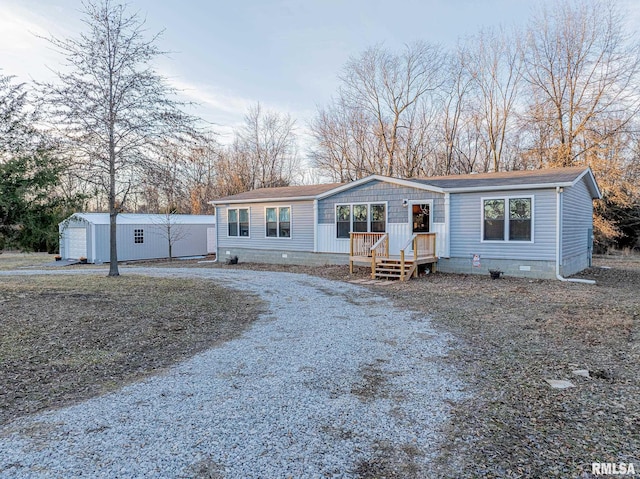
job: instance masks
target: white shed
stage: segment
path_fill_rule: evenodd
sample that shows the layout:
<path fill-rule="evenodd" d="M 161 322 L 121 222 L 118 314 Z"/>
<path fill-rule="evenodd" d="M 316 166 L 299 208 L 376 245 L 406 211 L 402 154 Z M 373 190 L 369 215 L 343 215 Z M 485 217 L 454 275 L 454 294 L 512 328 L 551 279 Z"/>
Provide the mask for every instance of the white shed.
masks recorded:
<path fill-rule="evenodd" d="M 171 239 L 173 257 L 204 255 L 216 252 L 216 217 L 212 215 L 175 215 L 153 214 L 118 214 L 117 219 L 117 248 L 119 261 L 162 258 L 169 257 L 169 244 Z M 60 255 L 65 259 L 77 259 L 85 256 L 89 263 L 109 262 L 110 226 L 109 213 L 76 213 L 59 224 L 60 246 Z"/>

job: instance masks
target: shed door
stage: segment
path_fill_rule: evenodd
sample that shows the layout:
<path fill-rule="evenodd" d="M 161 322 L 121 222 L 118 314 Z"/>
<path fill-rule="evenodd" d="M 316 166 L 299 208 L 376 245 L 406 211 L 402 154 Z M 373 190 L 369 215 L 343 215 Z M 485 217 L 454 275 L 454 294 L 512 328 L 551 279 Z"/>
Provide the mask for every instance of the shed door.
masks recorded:
<path fill-rule="evenodd" d="M 208 228 L 207 229 L 207 253 L 215 253 L 216 251 L 216 228 L 214 227 L 210 227 Z"/>
<path fill-rule="evenodd" d="M 68 249 L 67 256 L 70 258 L 77 259 L 81 257 L 86 257 L 87 253 L 86 242 L 86 228 L 76 228 L 67 228 L 68 242 Z"/>

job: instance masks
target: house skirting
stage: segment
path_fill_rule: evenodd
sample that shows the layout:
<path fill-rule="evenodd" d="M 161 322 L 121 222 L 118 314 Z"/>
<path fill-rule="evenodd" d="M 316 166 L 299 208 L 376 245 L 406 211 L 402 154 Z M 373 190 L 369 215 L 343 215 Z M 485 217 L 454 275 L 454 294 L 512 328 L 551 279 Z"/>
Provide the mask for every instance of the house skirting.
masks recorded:
<path fill-rule="evenodd" d="M 565 258 L 562 265 L 561 270 L 561 274 L 564 276 L 569 276 L 579 272 L 591 266 L 588 253 L 575 255 L 569 258 Z"/>
<path fill-rule="evenodd" d="M 471 256 L 464 258 L 439 258 L 437 265 L 437 270 L 441 272 L 468 274 L 481 274 L 488 275 L 490 270 L 498 270 L 503 272 L 506 276 L 521 277 L 539 279 L 555 279 L 555 262 L 553 261 L 502 259 L 479 258 L 479 265 L 474 266 L 474 258 Z"/>
<path fill-rule="evenodd" d="M 555 261 L 535 261 L 480 258 L 480 267 L 473 266 L 473 257 L 468 258 L 439 258 L 437 265 L 437 271 L 450 273 L 469 274 L 479 274 L 488 275 L 490 269 L 503 271 L 505 275 L 515 277 L 523 277 L 537 279 L 555 279 Z M 242 248 L 219 248 L 219 258 L 221 262 L 236 255 L 241 262 L 276 264 L 287 264 L 309 266 L 336 265 L 349 265 L 349 255 L 338 253 L 319 253 L 295 251 L 269 250 Z"/>
<path fill-rule="evenodd" d="M 218 250 L 220 262 L 224 262 L 227 259 L 237 255 L 239 262 L 248 262 L 274 264 L 287 264 L 309 266 L 336 265 L 349 265 L 349 255 L 338 253 L 318 253 L 298 251 L 269 250 L 228 247 L 222 247 Z"/>

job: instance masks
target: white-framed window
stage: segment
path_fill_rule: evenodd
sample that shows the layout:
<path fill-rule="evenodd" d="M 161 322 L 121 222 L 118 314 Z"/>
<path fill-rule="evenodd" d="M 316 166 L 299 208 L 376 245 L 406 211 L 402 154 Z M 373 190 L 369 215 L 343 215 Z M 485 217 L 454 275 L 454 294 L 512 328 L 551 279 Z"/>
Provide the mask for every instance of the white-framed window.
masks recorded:
<path fill-rule="evenodd" d="M 384 203 L 368 203 L 336 204 L 336 235 L 338 239 L 349 239 L 349 232 L 385 232 L 387 220 L 387 205 L 385 201 Z"/>
<path fill-rule="evenodd" d="M 228 237 L 250 237 L 250 219 L 249 208 L 227 208 L 228 230 Z"/>
<path fill-rule="evenodd" d="M 134 244 L 143 244 L 144 242 L 144 230 L 142 229 L 134 229 Z"/>
<path fill-rule="evenodd" d="M 281 206 L 279 207 L 269 207 L 265 208 L 265 231 L 266 237 L 283 238 L 291 238 L 291 206 Z"/>
<path fill-rule="evenodd" d="M 532 196 L 525 196 L 521 197 L 504 197 L 482 198 L 482 224 L 481 241 L 486 242 L 497 241 L 502 242 L 506 241 L 513 242 L 533 242 L 533 222 L 534 200 Z"/>

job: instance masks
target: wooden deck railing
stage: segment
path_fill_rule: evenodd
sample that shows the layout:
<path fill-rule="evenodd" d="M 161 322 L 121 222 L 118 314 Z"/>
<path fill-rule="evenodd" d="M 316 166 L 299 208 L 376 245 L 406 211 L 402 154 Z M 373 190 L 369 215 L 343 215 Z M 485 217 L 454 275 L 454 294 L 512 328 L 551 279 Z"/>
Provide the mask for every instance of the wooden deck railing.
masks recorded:
<path fill-rule="evenodd" d="M 384 236 L 389 234 L 385 233 L 350 233 L 350 256 L 364 256 L 368 257 L 371 256 L 371 247 L 376 244 Z"/>
<path fill-rule="evenodd" d="M 400 251 L 400 267 L 401 271 L 400 280 L 405 281 L 405 251 L 411 246 L 413 250 L 413 262 L 409 272 L 409 276 L 413 275 L 417 278 L 418 271 L 417 264 L 418 258 L 427 257 L 435 257 L 436 245 L 436 233 L 415 233 L 405 244 Z"/>
<path fill-rule="evenodd" d="M 372 279 L 376 277 L 376 269 L 381 258 L 390 258 L 389 251 L 389 233 L 350 233 L 350 270 L 352 274 L 354 261 L 359 263 L 370 262 Z M 436 262 L 436 233 L 414 233 L 400 250 L 400 279 L 404 281 L 407 276 L 417 275 L 418 269 L 418 264 L 430 264 Z M 412 260 L 405 260 L 407 251 L 413 249 Z M 397 255 L 395 259 L 391 258 L 387 263 L 392 260 L 398 262 Z M 410 266 L 406 265 L 406 261 L 410 261 Z"/>
<path fill-rule="evenodd" d="M 372 279 L 375 279 L 376 269 L 376 256 L 389 257 L 389 236 L 387 232 L 370 248 L 371 254 L 371 268 L 372 270 L 371 275 Z"/>
<path fill-rule="evenodd" d="M 374 253 L 378 256 L 384 256 L 388 257 L 389 253 L 388 233 L 350 233 L 350 257 L 371 257 Z M 350 260 L 350 272 L 353 273 L 353 262 Z M 384 238 L 388 239 L 385 241 L 380 241 Z"/>

